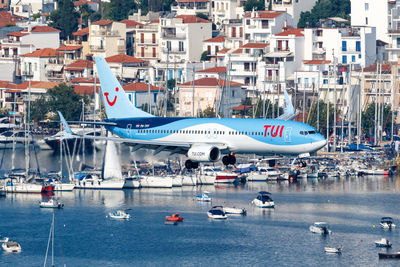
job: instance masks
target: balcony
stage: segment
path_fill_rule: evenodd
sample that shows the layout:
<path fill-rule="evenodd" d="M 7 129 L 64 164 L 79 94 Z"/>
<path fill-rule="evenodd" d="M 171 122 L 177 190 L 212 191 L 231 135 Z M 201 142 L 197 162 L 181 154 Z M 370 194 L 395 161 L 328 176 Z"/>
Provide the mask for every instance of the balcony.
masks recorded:
<path fill-rule="evenodd" d="M 186 34 L 178 33 L 180 34 L 171 33 L 167 32 L 163 32 L 162 37 L 162 38 L 169 39 L 186 39 Z"/>
<path fill-rule="evenodd" d="M 91 51 L 104 52 L 105 50 L 104 46 L 102 46 L 90 45 L 90 49 Z"/>
<path fill-rule="evenodd" d="M 153 43 L 153 39 L 149 38 L 145 38 L 143 39 L 138 39 L 137 41 L 137 45 L 158 45 L 157 40 L 154 40 L 156 42 L 154 42 Z"/>
<path fill-rule="evenodd" d="M 22 75 L 28 77 L 33 77 L 33 75 L 34 75 L 32 71 L 28 71 L 24 70 L 26 71 L 22 71 Z"/>
<path fill-rule="evenodd" d="M 12 103 L 23 103 L 23 101 L 21 97 L 15 97 L 17 98 L 11 97 L 6 97 L 5 100 L 5 102 Z"/>
<path fill-rule="evenodd" d="M 104 36 L 119 37 L 120 35 L 118 31 L 113 31 L 101 30 L 99 31 L 93 30 L 92 33 L 95 36 Z"/>

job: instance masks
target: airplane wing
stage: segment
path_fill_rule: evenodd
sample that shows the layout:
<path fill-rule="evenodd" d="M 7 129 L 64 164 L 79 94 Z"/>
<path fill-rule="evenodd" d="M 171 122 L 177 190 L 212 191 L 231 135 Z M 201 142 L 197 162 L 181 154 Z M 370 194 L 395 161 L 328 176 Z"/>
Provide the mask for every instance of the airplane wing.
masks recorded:
<path fill-rule="evenodd" d="M 287 93 L 287 92 L 284 88 L 283 90 L 285 98 L 284 105 L 284 113 L 276 118 L 277 119 L 285 120 L 289 120 L 293 119 L 296 115 L 296 113 L 289 96 Z"/>

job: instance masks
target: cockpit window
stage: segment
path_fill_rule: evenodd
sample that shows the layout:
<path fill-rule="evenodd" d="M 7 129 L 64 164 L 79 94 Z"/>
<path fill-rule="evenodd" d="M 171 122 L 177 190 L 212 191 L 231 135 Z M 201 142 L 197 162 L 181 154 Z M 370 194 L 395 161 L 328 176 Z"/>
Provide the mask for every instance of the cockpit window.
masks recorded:
<path fill-rule="evenodd" d="M 312 131 L 300 131 L 300 135 L 306 135 L 311 134 L 309 135 L 314 134 L 318 133 L 314 130 Z"/>

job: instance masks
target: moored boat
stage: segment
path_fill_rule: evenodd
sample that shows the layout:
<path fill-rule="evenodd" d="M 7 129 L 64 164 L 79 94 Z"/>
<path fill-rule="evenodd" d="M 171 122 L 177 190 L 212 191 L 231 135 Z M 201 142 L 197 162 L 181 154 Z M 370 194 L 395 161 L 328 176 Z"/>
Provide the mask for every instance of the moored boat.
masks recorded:
<path fill-rule="evenodd" d="M 324 250 L 327 253 L 331 253 L 340 254 L 342 253 L 342 249 L 341 247 L 335 248 L 337 247 L 325 247 Z"/>
<path fill-rule="evenodd" d="M 223 210 L 223 207 L 221 206 L 215 206 L 207 212 L 207 214 L 208 218 L 215 219 L 227 219 L 227 216 Z"/>
<path fill-rule="evenodd" d="M 325 222 L 315 222 L 313 226 L 312 224 L 309 228 L 309 230 L 313 233 L 321 234 L 325 235 L 327 234 L 331 234 L 331 230 L 329 230 L 329 227 L 327 223 Z"/>
<path fill-rule="evenodd" d="M 247 212 L 245 208 L 241 208 L 229 207 L 223 207 L 223 211 L 227 214 L 246 214 Z"/>
<path fill-rule="evenodd" d="M 381 227 L 384 229 L 393 229 L 397 226 L 394 223 L 393 218 L 389 217 L 382 217 L 380 223 Z"/>
<path fill-rule="evenodd" d="M 400 250 L 399 252 L 389 253 L 378 253 L 379 259 L 400 259 Z"/>
<path fill-rule="evenodd" d="M 380 239 L 382 240 L 375 241 L 376 248 L 377 247 L 384 247 L 389 248 L 393 245 L 392 244 L 388 239 L 384 238 Z"/>
<path fill-rule="evenodd" d="M 210 192 L 206 191 L 205 191 L 201 194 L 203 195 L 196 195 L 196 197 L 197 201 L 210 202 L 212 201 L 212 198 L 209 196 Z"/>
<path fill-rule="evenodd" d="M 3 250 L 8 253 L 19 253 L 23 250 L 22 249 L 20 245 L 20 244 L 14 241 L 6 241 L 8 242 L 4 242 L 2 245 Z"/>
<path fill-rule="evenodd" d="M 271 193 L 264 191 L 260 191 L 258 195 L 252 202 L 255 205 L 260 208 L 274 208 L 274 202 L 271 196 Z"/>
<path fill-rule="evenodd" d="M 41 201 L 40 203 L 40 207 L 43 208 L 57 208 L 59 209 L 64 207 L 64 204 L 52 198 L 53 199 L 51 199 L 47 201 Z"/>
<path fill-rule="evenodd" d="M 166 216 L 166 221 L 178 222 L 182 222 L 184 218 L 183 217 L 179 217 L 179 214 L 175 213 L 173 214 L 171 215 L 173 216 Z"/>
<path fill-rule="evenodd" d="M 123 210 L 117 210 L 119 211 L 109 213 L 109 217 L 115 219 L 128 219 L 130 218 L 130 214 L 127 213 Z"/>

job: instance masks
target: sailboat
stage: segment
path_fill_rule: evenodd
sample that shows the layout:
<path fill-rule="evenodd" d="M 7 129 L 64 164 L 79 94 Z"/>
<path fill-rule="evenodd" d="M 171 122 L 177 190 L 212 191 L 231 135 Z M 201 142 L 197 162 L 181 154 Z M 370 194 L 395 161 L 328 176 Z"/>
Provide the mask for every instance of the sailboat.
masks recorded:
<path fill-rule="evenodd" d="M 119 157 L 115 143 L 112 141 L 108 140 L 106 144 L 106 148 L 104 156 L 103 164 L 103 168 L 101 174 L 97 172 L 79 172 L 74 174 L 75 188 L 90 189 L 122 189 L 125 182 L 122 176 L 121 166 Z"/>
<path fill-rule="evenodd" d="M 53 211 L 52 222 L 50 229 L 48 241 L 46 251 L 44 265 L 42 266 L 46 266 L 47 262 L 49 248 L 50 244 L 50 239 L 52 242 L 52 261 L 51 266 L 54 266 L 54 227 L 55 229 L 54 220 L 54 213 Z"/>

